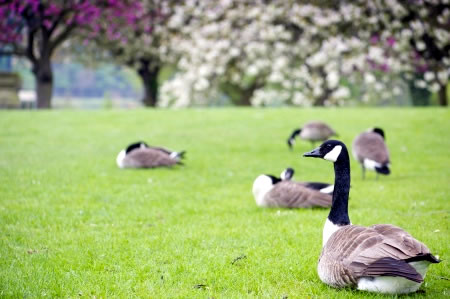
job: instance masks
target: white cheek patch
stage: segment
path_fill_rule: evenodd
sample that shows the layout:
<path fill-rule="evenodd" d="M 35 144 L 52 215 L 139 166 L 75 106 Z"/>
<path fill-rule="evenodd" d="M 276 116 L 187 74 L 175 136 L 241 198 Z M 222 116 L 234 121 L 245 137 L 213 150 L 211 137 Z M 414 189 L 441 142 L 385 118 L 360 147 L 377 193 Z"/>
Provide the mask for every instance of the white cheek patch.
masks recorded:
<path fill-rule="evenodd" d="M 171 158 L 173 159 L 177 158 L 178 154 L 177 152 L 172 152 L 170 155 Z"/>
<path fill-rule="evenodd" d="M 340 155 L 342 148 L 342 146 L 338 145 L 334 147 L 333 150 L 328 153 L 324 156 L 324 159 L 327 160 L 334 162 L 336 162 L 339 155 Z"/>
<path fill-rule="evenodd" d="M 283 180 L 290 180 L 292 177 L 292 173 L 286 169 L 286 170 L 283 171 L 280 175 L 280 179 Z"/>
<path fill-rule="evenodd" d="M 380 163 L 377 162 L 369 159 L 364 159 L 363 163 L 365 168 L 371 170 L 375 170 L 375 167 L 379 167 L 381 166 Z"/>

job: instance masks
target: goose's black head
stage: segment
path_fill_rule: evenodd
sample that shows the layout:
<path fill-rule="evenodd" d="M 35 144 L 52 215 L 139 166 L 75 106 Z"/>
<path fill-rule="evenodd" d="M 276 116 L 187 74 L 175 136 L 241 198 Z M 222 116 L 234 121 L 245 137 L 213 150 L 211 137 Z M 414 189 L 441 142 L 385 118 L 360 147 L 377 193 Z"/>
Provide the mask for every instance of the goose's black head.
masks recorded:
<path fill-rule="evenodd" d="M 129 145 L 128 146 L 126 149 L 126 154 L 127 154 L 133 150 L 140 148 L 148 148 L 149 146 L 149 145 L 142 141 L 138 141 L 138 142 L 133 143 Z"/>
<path fill-rule="evenodd" d="M 282 172 L 280 176 L 281 180 L 291 180 L 294 174 L 294 169 L 289 167 L 290 168 L 287 168 Z"/>
<path fill-rule="evenodd" d="M 385 139 L 385 135 L 383 130 L 380 128 L 376 127 L 372 129 L 372 132 L 379 134 L 383 139 Z"/>
<path fill-rule="evenodd" d="M 296 136 L 297 136 L 301 133 L 302 129 L 300 127 L 299 129 L 295 129 L 292 133 L 287 142 L 288 145 L 291 150 L 292 150 L 293 144 L 294 146 Z"/>
<path fill-rule="evenodd" d="M 321 145 L 317 148 L 309 152 L 303 154 L 304 157 L 309 157 L 320 158 L 334 162 L 336 162 L 339 158 L 341 154 L 341 152 L 346 151 L 346 147 L 345 144 L 340 141 L 336 140 L 329 140 L 327 141 L 326 141 Z"/>

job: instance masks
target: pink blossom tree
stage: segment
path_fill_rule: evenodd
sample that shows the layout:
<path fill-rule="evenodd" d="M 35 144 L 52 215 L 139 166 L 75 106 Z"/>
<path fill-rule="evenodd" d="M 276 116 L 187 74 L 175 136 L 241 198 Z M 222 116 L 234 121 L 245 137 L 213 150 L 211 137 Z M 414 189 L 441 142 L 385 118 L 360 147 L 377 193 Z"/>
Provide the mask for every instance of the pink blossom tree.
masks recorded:
<path fill-rule="evenodd" d="M 101 29 L 101 21 L 108 21 L 107 37 L 113 39 L 120 39 L 120 28 L 127 26 L 133 29 L 142 12 L 142 3 L 137 0 L 14 0 L 0 0 L 0 55 L 12 55 L 24 57 L 30 61 L 36 82 L 37 102 L 37 108 L 50 108 L 53 88 L 52 56 L 58 48 L 66 41 L 84 31 L 88 31 L 94 34 L 99 33 Z"/>
<path fill-rule="evenodd" d="M 180 28 L 169 28 L 167 23 L 175 8 L 179 6 L 179 1 L 175 0 L 147 0 L 143 2 L 142 12 L 136 20 L 133 26 L 123 26 L 116 31 L 113 36 L 110 36 L 109 20 L 105 20 L 99 24 L 95 31 L 85 31 L 80 35 L 80 39 L 85 46 L 76 50 L 71 47 L 70 54 L 74 55 L 79 60 L 90 65 L 97 62 L 112 61 L 118 64 L 125 65 L 135 70 L 141 80 L 143 88 L 143 97 L 142 102 L 144 106 L 151 107 L 156 106 L 158 99 L 158 76 L 163 63 L 168 61 L 170 55 L 167 45 L 171 37 L 175 32 L 180 30 Z"/>

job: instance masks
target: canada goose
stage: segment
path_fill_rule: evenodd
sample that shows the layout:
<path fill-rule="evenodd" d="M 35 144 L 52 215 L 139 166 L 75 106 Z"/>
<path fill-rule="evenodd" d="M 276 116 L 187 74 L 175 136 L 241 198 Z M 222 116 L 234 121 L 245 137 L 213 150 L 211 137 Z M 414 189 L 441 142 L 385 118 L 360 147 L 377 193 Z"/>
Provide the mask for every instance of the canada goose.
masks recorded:
<path fill-rule="evenodd" d="M 333 193 L 334 185 L 320 182 L 295 182 L 297 183 L 308 188 L 316 190 L 322 193 L 330 194 L 331 195 Z M 291 180 L 295 172 L 294 169 L 289 167 L 290 168 L 287 168 L 282 172 L 280 176 L 281 180 Z"/>
<path fill-rule="evenodd" d="M 184 157 L 185 151 L 179 152 L 173 152 L 164 148 L 160 147 L 156 147 L 150 146 L 144 142 L 141 141 L 130 144 L 125 150 L 120 151 L 116 159 L 117 164 L 119 168 L 150 168 L 164 166 L 171 166 L 177 164 L 183 164 L 180 160 Z"/>
<path fill-rule="evenodd" d="M 379 128 L 374 128 L 360 134 L 354 139 L 352 147 L 352 152 L 355 159 L 361 164 L 362 170 L 362 177 L 365 178 L 365 169 L 374 170 L 377 174 L 378 179 L 378 174 L 389 175 L 390 173 L 390 164 L 389 153 L 385 143 L 385 135 L 383 130 Z"/>
<path fill-rule="evenodd" d="M 324 123 L 319 121 L 312 121 L 307 123 L 301 128 L 295 129 L 292 133 L 287 142 L 290 149 L 292 150 L 293 144 L 295 143 L 295 139 L 297 135 L 302 139 L 311 141 L 313 147 L 316 141 L 322 141 L 326 140 L 332 136 L 337 136 L 337 134 L 331 127 Z"/>
<path fill-rule="evenodd" d="M 260 175 L 254 180 L 252 191 L 256 202 L 258 206 L 267 207 L 303 208 L 318 207 L 330 207 L 332 198 L 330 194 L 321 192 L 313 188 L 307 187 L 307 183 L 294 182 L 289 179 L 293 176 L 287 177 L 283 177 L 286 170 L 282 173 L 282 178 L 279 178 L 272 175 Z"/>
<path fill-rule="evenodd" d="M 330 140 L 325 142 L 319 147 L 310 152 L 304 154 L 305 157 L 313 157 L 328 160 L 334 162 L 335 180 L 333 198 L 331 208 L 323 230 L 323 247 L 318 266 L 318 273 L 321 280 L 328 285 L 335 287 L 355 287 L 360 290 L 382 293 L 399 294 L 414 292 L 419 288 L 423 281 L 429 264 L 440 262 L 425 245 L 400 228 L 389 224 L 382 224 L 365 227 L 352 225 L 348 215 L 348 200 L 350 185 L 350 163 L 347 148 L 341 141 Z"/>

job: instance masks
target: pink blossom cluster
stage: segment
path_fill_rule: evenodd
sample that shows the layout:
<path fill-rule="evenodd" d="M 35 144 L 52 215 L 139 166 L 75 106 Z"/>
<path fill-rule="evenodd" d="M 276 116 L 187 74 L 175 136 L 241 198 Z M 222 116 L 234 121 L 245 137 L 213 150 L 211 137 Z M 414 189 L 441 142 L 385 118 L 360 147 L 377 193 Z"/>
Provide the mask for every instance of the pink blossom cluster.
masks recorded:
<path fill-rule="evenodd" d="M 33 0 L 0 0 L 0 46 L 9 44 L 20 43 L 23 39 L 23 35 L 35 30 L 47 30 L 50 34 L 54 31 L 69 26 L 90 31 L 92 35 L 102 34 L 101 25 L 102 22 L 107 24 L 106 37 L 113 40 L 118 40 L 122 38 L 120 31 L 124 26 L 128 26 L 135 31 L 138 24 L 145 15 L 142 3 L 138 0 L 79 0 L 57 1 Z"/>

